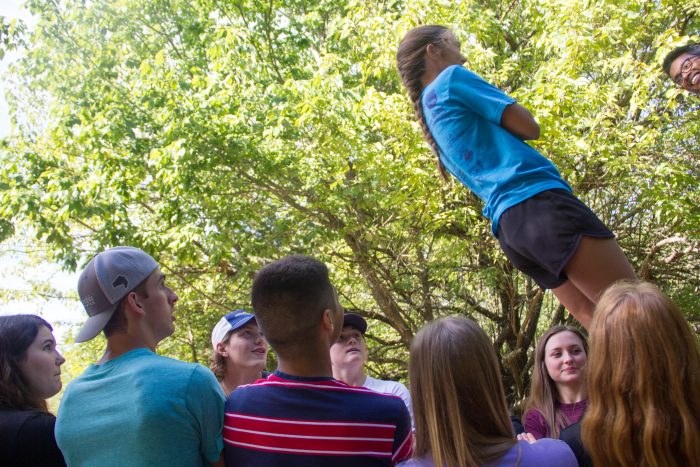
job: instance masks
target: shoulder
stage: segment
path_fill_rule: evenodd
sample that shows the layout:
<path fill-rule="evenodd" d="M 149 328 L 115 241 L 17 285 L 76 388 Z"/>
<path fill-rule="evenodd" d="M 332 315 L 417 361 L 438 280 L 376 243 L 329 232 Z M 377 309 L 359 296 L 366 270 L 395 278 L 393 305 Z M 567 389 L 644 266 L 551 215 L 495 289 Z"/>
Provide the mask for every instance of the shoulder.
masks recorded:
<path fill-rule="evenodd" d="M 20 435 L 30 436 L 34 437 L 48 432 L 52 437 L 56 419 L 54 415 L 45 412 L 28 410 L 24 411 L 14 410 L 2 412 L 2 426 L 11 430 L 15 430 Z"/>
<path fill-rule="evenodd" d="M 545 422 L 543 414 L 536 408 L 530 408 L 524 413 L 523 418 L 523 422 Z"/>
<path fill-rule="evenodd" d="M 40 427 L 44 428 L 49 427 L 52 431 L 55 424 L 56 418 L 53 414 L 44 412 L 37 412 L 32 413 L 28 418 L 24 426 Z"/>
<path fill-rule="evenodd" d="M 561 467 L 577 467 L 578 463 L 572 451 L 567 444 L 562 441 L 548 438 L 544 438 L 533 443 L 529 443 L 525 441 L 519 441 L 518 444 L 522 447 L 523 453 L 523 461 L 546 461 L 546 465 L 555 465 Z"/>
<path fill-rule="evenodd" d="M 399 395 L 405 392 L 409 392 L 406 386 L 399 382 L 388 380 L 382 380 L 374 378 L 367 376 L 365 382 L 363 386 L 369 389 L 389 394 Z"/>
<path fill-rule="evenodd" d="M 433 467 L 434 463 L 430 457 L 426 456 L 427 457 L 415 458 L 411 458 L 396 465 L 399 467 Z"/>

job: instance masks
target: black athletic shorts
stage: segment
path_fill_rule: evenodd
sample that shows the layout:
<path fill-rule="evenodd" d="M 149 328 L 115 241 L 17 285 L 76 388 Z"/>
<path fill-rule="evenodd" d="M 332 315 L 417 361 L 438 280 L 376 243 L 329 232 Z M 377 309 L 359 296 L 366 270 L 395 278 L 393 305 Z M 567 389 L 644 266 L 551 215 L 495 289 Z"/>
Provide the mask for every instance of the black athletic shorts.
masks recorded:
<path fill-rule="evenodd" d="M 515 267 L 529 276 L 541 287 L 547 289 L 557 288 L 568 279 L 563 270 L 577 249 L 582 236 L 602 238 L 610 238 L 615 236 L 592 211 L 571 193 L 562 189 L 553 189 L 541 192 L 507 209 L 499 218 L 498 240 L 505 254 Z"/>

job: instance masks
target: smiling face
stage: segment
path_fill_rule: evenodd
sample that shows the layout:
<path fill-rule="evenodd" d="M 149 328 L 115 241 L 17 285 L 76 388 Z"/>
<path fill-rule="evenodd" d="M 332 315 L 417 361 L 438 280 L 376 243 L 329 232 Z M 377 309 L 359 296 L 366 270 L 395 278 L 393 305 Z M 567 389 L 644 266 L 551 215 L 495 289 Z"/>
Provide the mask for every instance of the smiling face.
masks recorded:
<path fill-rule="evenodd" d="M 231 332 L 230 336 L 227 341 L 219 343 L 216 350 L 227 359 L 227 365 L 232 365 L 238 368 L 254 368 L 262 372 L 264 368 L 268 351 L 268 345 L 255 320 L 251 320 L 245 325 Z"/>
<path fill-rule="evenodd" d="M 331 348 L 331 359 L 333 367 L 339 369 L 354 369 L 361 368 L 367 360 L 368 352 L 364 338 L 361 332 L 353 326 L 344 326 L 337 341 Z"/>
<path fill-rule="evenodd" d="M 55 340 L 50 330 L 45 326 L 41 326 L 34 340 L 27 349 L 25 355 L 18 365 L 21 373 L 32 392 L 42 399 L 46 399 L 53 396 L 59 392 L 62 386 L 60 366 L 66 361 L 57 350 Z"/>
<path fill-rule="evenodd" d="M 700 56 L 695 55 L 688 53 L 684 53 L 676 58 L 671 64 L 669 71 L 671 77 L 675 84 L 685 90 L 696 94 L 700 94 Z"/>
<path fill-rule="evenodd" d="M 562 385 L 571 385 L 582 384 L 582 374 L 587 358 L 583 343 L 579 336 L 573 332 L 569 331 L 562 331 L 550 337 L 545 346 L 545 356 L 544 361 L 548 374 L 557 386 Z"/>

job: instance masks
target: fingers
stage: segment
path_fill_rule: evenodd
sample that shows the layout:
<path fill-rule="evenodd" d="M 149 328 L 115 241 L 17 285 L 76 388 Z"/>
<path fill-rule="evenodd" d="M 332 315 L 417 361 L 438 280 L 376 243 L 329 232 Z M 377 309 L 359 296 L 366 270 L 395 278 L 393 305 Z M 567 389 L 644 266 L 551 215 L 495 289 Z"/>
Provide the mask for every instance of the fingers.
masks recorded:
<path fill-rule="evenodd" d="M 531 444 L 537 441 L 537 440 L 532 434 L 528 433 L 517 434 L 517 439 L 526 441 Z"/>

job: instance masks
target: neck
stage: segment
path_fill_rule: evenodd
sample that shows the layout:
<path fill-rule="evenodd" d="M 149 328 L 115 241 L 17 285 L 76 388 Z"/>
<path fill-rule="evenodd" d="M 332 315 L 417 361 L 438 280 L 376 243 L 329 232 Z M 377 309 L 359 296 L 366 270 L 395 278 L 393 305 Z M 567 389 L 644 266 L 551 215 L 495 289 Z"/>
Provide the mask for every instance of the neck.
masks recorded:
<path fill-rule="evenodd" d="M 110 360 L 115 359 L 132 350 L 139 348 L 146 348 L 155 353 L 157 343 L 150 339 L 146 339 L 140 336 L 136 336 L 126 332 L 124 333 L 114 334 L 107 339 L 107 345 L 104 353 L 98 362 L 99 365 Z"/>
<path fill-rule="evenodd" d="M 289 352 L 280 352 L 277 348 L 278 364 L 279 371 L 293 376 L 304 377 L 333 377 L 332 366 L 330 356 L 330 347 L 327 342 L 319 341 L 304 348 L 287 349 Z M 287 354 L 294 357 L 288 357 Z"/>
<path fill-rule="evenodd" d="M 437 76 L 447 67 L 441 67 L 436 64 L 430 60 L 426 60 L 425 66 L 425 70 L 422 75 L 420 81 L 421 79 L 422 90 L 433 81 L 437 78 Z"/>
<path fill-rule="evenodd" d="M 260 368 L 254 367 L 239 369 L 241 368 L 231 368 L 227 367 L 225 377 L 220 383 L 225 394 L 228 395 L 232 392 L 239 386 L 252 383 L 262 377 L 262 371 Z"/>
<path fill-rule="evenodd" d="M 354 386 L 363 386 L 366 378 L 362 364 L 360 367 L 340 368 L 333 365 L 333 377 L 339 380 L 344 382 L 349 385 Z"/>
<path fill-rule="evenodd" d="M 584 391 L 583 385 L 580 384 L 575 386 L 567 386 L 561 385 L 557 387 L 559 395 L 558 396 L 559 402 L 569 404 L 579 402 L 586 398 L 585 389 Z"/>

